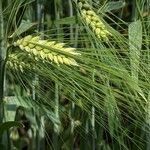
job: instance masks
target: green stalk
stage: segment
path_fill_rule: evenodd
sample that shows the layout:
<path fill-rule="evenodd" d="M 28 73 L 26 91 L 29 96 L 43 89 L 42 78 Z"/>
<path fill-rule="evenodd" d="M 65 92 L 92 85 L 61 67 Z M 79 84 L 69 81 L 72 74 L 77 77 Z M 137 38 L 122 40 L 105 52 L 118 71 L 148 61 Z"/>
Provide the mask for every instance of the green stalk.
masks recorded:
<path fill-rule="evenodd" d="M 60 85 L 59 87 L 58 83 L 55 82 L 55 106 L 54 110 L 56 119 L 59 121 L 60 121 L 59 110 L 59 91 Z M 58 136 L 60 131 L 60 125 L 56 124 L 54 124 L 54 133 L 53 137 L 54 135 L 53 139 L 54 145 L 54 149 L 57 149 L 55 150 L 59 149 L 59 141 L 58 137 L 59 138 Z M 54 1 L 55 13 L 55 19 L 58 20 L 60 19 L 60 15 L 59 8 L 57 1 Z M 60 25 L 58 25 L 56 26 L 57 38 L 58 40 L 62 40 L 60 38 L 60 31 L 61 33 L 60 29 Z"/>
<path fill-rule="evenodd" d="M 95 150 L 95 108 L 96 107 L 92 106 L 92 108 L 91 112 L 92 110 L 91 115 L 92 113 L 91 119 L 92 133 L 92 150 Z M 95 68 L 93 71 L 92 77 L 93 83 L 95 80 Z"/>
<path fill-rule="evenodd" d="M 3 16 L 2 5 L 2 1 L 0 1 L 0 105 L 1 105 L 0 109 L 1 107 L 0 112 L 0 123 L 2 123 L 3 119 L 3 105 L 4 89 L 4 75 L 5 65 L 6 51 L 4 37 L 4 23 Z"/>
<path fill-rule="evenodd" d="M 70 0 L 68 0 L 69 8 L 69 16 L 72 17 L 73 17 L 73 10 L 72 1 Z M 74 38 L 73 35 L 73 25 L 70 25 L 70 40 L 72 44 Z"/>
<path fill-rule="evenodd" d="M 55 116 L 57 120 L 60 120 L 59 115 L 59 87 L 57 83 L 55 83 L 55 106 L 54 110 L 55 112 Z M 60 126 L 58 124 L 54 124 L 54 133 L 53 137 L 54 149 L 58 150 L 59 148 L 58 136 L 60 131 Z"/>
<path fill-rule="evenodd" d="M 70 140 L 71 144 L 69 145 L 71 145 L 70 149 L 73 150 L 74 148 L 74 118 L 75 104 L 73 101 L 71 104 L 70 112 L 71 124 L 71 136 Z M 69 10 L 69 17 L 73 17 L 73 10 L 72 1 L 70 0 L 68 0 Z M 74 43 L 73 29 L 73 25 L 70 25 L 70 42 L 71 44 Z M 74 99 L 75 97 L 75 90 L 73 90 L 72 95 Z"/>
<path fill-rule="evenodd" d="M 148 142 L 150 138 L 150 110 L 149 112 L 150 108 L 150 90 L 148 94 L 148 99 L 147 110 L 146 123 L 147 130 L 145 131 L 147 131 L 146 138 L 147 143 L 146 148 L 146 150 L 149 150 L 150 148 L 150 143 Z"/>
<path fill-rule="evenodd" d="M 57 119 L 59 120 L 59 87 L 57 83 L 55 83 L 55 114 Z M 59 128 L 58 124 L 55 124 L 54 127 L 55 127 L 54 130 L 56 133 L 59 133 Z"/>
<path fill-rule="evenodd" d="M 3 103 L 4 95 L 4 77 L 5 67 L 6 53 L 7 47 L 6 49 L 4 30 L 4 25 L 3 14 L 2 5 L 2 1 L 0 1 L 0 125 L 3 121 L 4 117 L 4 107 Z M 0 140 L 0 144 L 2 144 L 2 137 Z"/>
<path fill-rule="evenodd" d="M 71 134 L 70 132 L 71 135 L 70 138 L 71 136 L 70 140 L 71 144 L 69 145 L 71 145 L 70 150 L 73 150 L 74 148 L 74 128 L 75 124 L 74 120 L 75 110 L 75 104 L 73 101 L 71 104 L 71 107 L 69 111 L 70 113 L 71 123 L 70 127 L 71 125 L 71 132 L 70 130 Z M 72 95 L 73 98 L 75 98 L 75 90 L 73 90 Z"/>
<path fill-rule="evenodd" d="M 41 116 L 40 112 L 38 112 L 39 118 L 40 123 L 38 128 L 39 128 L 41 132 L 37 131 L 35 132 L 37 132 L 36 143 L 36 149 L 39 150 L 41 149 L 41 145 L 42 145 L 42 149 L 44 150 L 45 148 L 44 137 L 44 130 L 43 132 L 44 124 L 44 117 Z M 37 26 L 37 31 L 40 32 L 44 31 L 44 10 L 43 12 L 44 8 L 44 1 L 38 0 L 37 0 L 37 23 L 38 21 Z M 39 78 L 37 74 L 35 74 L 35 76 L 32 82 L 33 82 L 32 90 L 32 94 L 33 100 L 36 100 L 38 97 L 37 93 L 36 88 L 39 83 Z M 43 39 L 43 37 L 41 34 L 41 39 Z M 41 136 L 42 134 L 43 136 Z"/>
<path fill-rule="evenodd" d="M 57 119 L 59 119 L 59 87 L 57 83 L 55 83 L 55 114 Z M 60 19 L 60 17 L 58 5 L 56 0 L 54 6 L 55 4 L 55 19 L 58 20 Z M 57 32 L 57 37 L 59 41 L 60 27 L 59 25 L 58 25 L 56 26 Z M 56 130 L 57 132 L 58 127 L 57 126 L 59 125 L 54 126 L 57 128 L 53 130 Z"/>

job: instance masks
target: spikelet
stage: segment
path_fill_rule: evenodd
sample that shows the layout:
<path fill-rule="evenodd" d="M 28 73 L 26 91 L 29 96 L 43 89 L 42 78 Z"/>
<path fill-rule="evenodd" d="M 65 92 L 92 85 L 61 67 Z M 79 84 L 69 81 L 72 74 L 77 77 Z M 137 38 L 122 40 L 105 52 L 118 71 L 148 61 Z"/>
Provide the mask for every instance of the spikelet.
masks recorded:
<path fill-rule="evenodd" d="M 67 47 L 66 49 L 65 44 L 66 43 L 57 43 L 54 41 L 41 40 L 39 36 L 31 37 L 33 36 L 29 35 L 25 37 L 14 42 L 14 46 L 18 46 L 21 50 L 28 52 L 29 54 L 33 54 L 35 57 L 39 57 L 43 60 L 51 61 L 58 65 L 63 64 L 75 66 L 78 66 L 77 62 L 72 58 L 59 53 L 60 52 L 73 55 L 80 55 L 80 53 L 77 53 L 75 48 Z M 58 52 L 57 51 L 58 49 Z"/>
<path fill-rule="evenodd" d="M 92 9 L 90 5 L 88 4 L 86 0 L 78 0 L 78 1 L 77 5 L 80 11 L 81 16 L 84 20 L 87 25 L 88 25 L 98 38 L 103 39 L 107 41 L 108 40 L 108 36 L 112 34 L 106 29 L 106 28 L 104 24 L 99 17 Z"/>

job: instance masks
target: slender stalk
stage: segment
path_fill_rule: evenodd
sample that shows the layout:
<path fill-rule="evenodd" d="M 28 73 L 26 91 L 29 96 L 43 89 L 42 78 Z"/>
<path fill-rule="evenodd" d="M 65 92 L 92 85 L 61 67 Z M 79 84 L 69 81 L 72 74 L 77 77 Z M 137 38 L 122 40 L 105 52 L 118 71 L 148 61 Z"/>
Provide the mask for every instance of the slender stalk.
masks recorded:
<path fill-rule="evenodd" d="M 73 15 L 73 10 L 72 1 L 70 0 L 68 0 L 69 8 L 69 16 L 72 17 Z M 74 39 L 73 34 L 73 25 L 70 25 L 70 41 L 73 42 L 73 37 Z"/>
<path fill-rule="evenodd" d="M 3 105 L 4 89 L 4 77 L 5 67 L 6 51 L 5 43 L 4 30 L 4 22 L 3 18 L 2 5 L 2 1 L 0 1 L 0 123 L 2 123 L 3 119 Z"/>
<path fill-rule="evenodd" d="M 36 142 L 36 149 L 39 150 L 41 149 L 41 145 L 42 145 L 42 149 L 44 150 L 45 149 L 44 136 L 44 130 L 43 132 L 44 128 L 43 130 L 44 126 L 44 122 L 45 120 L 43 116 L 42 118 L 40 112 L 38 112 L 40 124 L 39 123 L 39 128 L 41 132 L 40 133 L 37 129 Z M 44 29 L 44 6 L 43 1 L 39 0 L 37 0 L 37 30 L 38 32 L 42 32 Z M 33 84 L 32 89 L 32 94 L 33 100 L 36 100 L 38 97 L 37 93 L 36 88 L 39 83 L 39 78 L 37 74 L 36 75 L 35 73 L 34 78 L 32 82 L 33 83 L 32 86 Z M 43 39 L 43 37 L 41 34 L 41 39 Z"/>
<path fill-rule="evenodd" d="M 91 119 L 92 133 L 92 150 L 95 150 L 95 108 L 96 107 L 92 106 L 92 108 L 91 112 L 92 110 L 91 115 L 92 113 Z M 92 79 L 94 83 L 95 80 L 95 68 L 92 75 Z"/>
<path fill-rule="evenodd" d="M 147 116 L 146 120 L 148 125 L 148 131 L 147 135 L 146 139 L 147 137 L 146 141 L 150 141 L 150 110 L 149 112 L 150 108 L 150 90 L 148 94 L 148 100 L 147 109 L 148 113 L 147 111 Z M 150 51 L 148 49 L 150 48 L 147 49 L 148 53 L 147 51 L 147 57 L 148 59 L 146 60 L 150 60 Z M 146 149 L 149 150 L 150 148 L 150 142 L 148 142 L 146 146 Z M 150 0 L 147 0 L 147 8 L 149 3 L 150 5 Z M 150 66 L 150 62 L 149 61 L 147 65 Z M 149 39 L 149 37 L 146 38 Z M 149 42 L 148 45 L 149 47 Z M 150 13 L 150 10 L 149 11 Z"/>
<path fill-rule="evenodd" d="M 57 83 L 55 83 L 55 114 L 57 119 L 59 120 L 59 87 Z M 56 133 L 58 132 L 59 134 L 59 127 L 56 123 L 55 125 L 55 128 L 54 129 Z"/>
<path fill-rule="evenodd" d="M 42 33 L 44 30 L 44 1 L 38 0 L 37 1 L 37 23 L 38 21 L 37 26 L 37 31 Z M 40 111 L 38 115 L 39 115 L 40 124 L 39 128 L 41 132 L 37 131 L 37 149 L 39 150 L 41 149 L 41 145 L 42 145 L 42 149 L 44 150 L 45 149 L 44 136 L 44 126 L 45 118 L 43 117 L 41 117 Z M 37 74 L 35 74 L 35 78 L 34 78 L 33 82 L 35 82 L 35 86 L 33 83 L 34 88 L 33 86 L 33 91 L 35 95 L 36 96 L 32 95 L 36 98 L 37 98 L 36 94 L 36 90 L 35 88 L 39 83 L 39 78 Z M 41 34 L 40 38 L 43 39 L 43 35 Z"/>
<path fill-rule="evenodd" d="M 71 136 L 70 140 L 71 144 L 70 145 L 72 146 L 69 148 L 73 150 L 74 148 L 74 141 L 73 143 L 74 137 L 74 115 L 75 105 L 73 101 L 71 104 L 70 112 L 71 124 Z M 69 10 L 69 16 L 72 17 L 73 15 L 73 10 L 72 1 L 70 0 L 68 0 Z M 73 25 L 70 25 L 70 40 L 71 44 L 74 43 L 73 29 Z M 75 90 L 73 90 L 72 96 L 75 98 Z"/>
<path fill-rule="evenodd" d="M 40 0 L 37 0 L 37 18 L 38 24 L 37 25 L 37 29 L 39 32 L 44 31 L 44 7 L 43 3 L 40 3 Z"/>
<path fill-rule="evenodd" d="M 148 99 L 147 110 L 146 123 L 147 130 L 145 131 L 148 131 L 146 135 L 146 141 L 149 141 L 150 139 L 150 110 L 149 112 L 150 108 L 150 90 L 148 94 Z M 149 150 L 150 148 L 150 143 L 148 142 L 146 146 L 146 150 Z"/>
<path fill-rule="evenodd" d="M 71 125 L 70 124 L 71 128 L 71 139 L 70 137 L 71 141 L 71 145 L 70 149 L 73 150 L 74 148 L 74 128 L 75 124 L 74 121 L 75 107 L 75 103 L 73 102 L 72 101 L 70 111 Z M 75 97 L 75 90 L 73 90 L 72 95 L 74 99 Z"/>
<path fill-rule="evenodd" d="M 56 119 L 59 121 L 60 121 L 59 110 L 59 91 L 60 85 L 59 87 L 58 83 L 55 82 L 55 106 L 54 110 Z M 56 150 L 59 149 L 59 144 L 58 137 L 60 130 L 60 125 L 56 124 L 54 124 L 54 138 L 53 136 L 54 147 Z M 55 13 L 55 19 L 58 20 L 60 19 L 60 14 L 58 6 L 57 1 L 54 1 Z M 58 40 L 62 40 L 60 38 L 60 31 L 61 33 L 60 29 L 60 25 L 58 25 L 56 26 L 57 38 Z"/>
<path fill-rule="evenodd" d="M 59 115 L 59 87 L 57 83 L 55 83 L 55 108 L 54 112 L 55 110 L 55 115 L 57 120 L 60 120 Z M 54 124 L 54 133 L 53 138 L 54 148 L 57 150 L 59 149 L 59 144 L 58 140 L 59 130 L 60 129 L 58 124 Z"/>
<path fill-rule="evenodd" d="M 7 47 L 6 49 L 4 30 L 4 25 L 3 14 L 2 5 L 2 1 L 0 1 L 0 125 L 3 121 L 4 117 L 4 107 L 3 103 L 4 93 L 4 77 L 5 67 L 6 53 Z M 2 143 L 2 137 L 0 140 L 0 143 Z"/>

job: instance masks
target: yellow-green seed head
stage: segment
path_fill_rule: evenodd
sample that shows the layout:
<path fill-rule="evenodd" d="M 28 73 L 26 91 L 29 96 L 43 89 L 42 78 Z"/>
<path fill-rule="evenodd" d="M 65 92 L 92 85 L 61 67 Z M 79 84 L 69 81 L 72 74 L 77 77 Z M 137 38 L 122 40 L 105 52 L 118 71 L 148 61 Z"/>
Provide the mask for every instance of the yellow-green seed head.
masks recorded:
<path fill-rule="evenodd" d="M 104 24 L 97 14 L 93 11 L 91 7 L 87 2 L 88 1 L 85 1 L 79 0 L 78 5 L 79 3 L 80 7 L 81 16 L 84 20 L 85 22 L 91 29 L 96 35 L 98 38 L 102 37 L 102 38 L 107 36 L 112 34 L 110 33 L 109 32 L 106 28 Z M 99 31 L 104 31 L 102 32 Z"/>
<path fill-rule="evenodd" d="M 24 72 L 24 69 L 27 69 L 25 68 L 30 69 L 31 67 L 31 65 L 30 64 L 26 64 L 26 63 L 22 61 L 23 60 L 19 58 L 21 57 L 16 54 L 10 54 L 7 61 L 6 66 L 7 67 L 10 69 L 16 70 L 19 71 Z"/>
<path fill-rule="evenodd" d="M 58 53 L 60 52 L 61 51 L 70 54 L 74 55 L 78 55 L 80 54 L 74 51 L 76 50 L 75 48 L 65 47 L 66 44 L 64 43 L 57 43 L 54 41 L 41 40 L 40 37 L 36 36 L 37 37 L 28 36 L 21 39 L 20 39 L 15 42 L 14 43 L 15 46 L 19 46 L 21 50 L 28 52 L 29 55 L 34 55 L 34 58 L 37 58 L 37 60 L 42 59 L 44 63 L 44 60 L 48 60 L 52 61 L 57 64 L 62 63 L 68 65 L 72 64 L 73 65 L 75 63 L 71 63 L 71 60 L 75 62 L 75 60 L 70 58 L 71 57 L 66 58 L 66 56 Z M 58 52 L 57 51 L 58 49 Z M 60 55 L 62 56 L 59 56 Z"/>

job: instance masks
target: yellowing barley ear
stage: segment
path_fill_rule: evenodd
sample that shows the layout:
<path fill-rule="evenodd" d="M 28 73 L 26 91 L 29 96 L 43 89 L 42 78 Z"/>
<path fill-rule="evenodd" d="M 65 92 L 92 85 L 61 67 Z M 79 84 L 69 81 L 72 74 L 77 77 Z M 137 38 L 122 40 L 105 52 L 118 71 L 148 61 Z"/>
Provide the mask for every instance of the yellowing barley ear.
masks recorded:
<path fill-rule="evenodd" d="M 80 55 L 80 53 L 76 52 L 76 49 L 74 48 L 69 47 L 65 47 L 65 43 L 59 43 L 55 41 L 53 41 L 41 40 L 39 36 L 31 37 L 33 36 L 29 35 L 25 37 L 14 42 L 14 46 L 18 46 L 21 50 L 28 52 L 28 53 L 33 55 L 37 57 L 38 58 L 42 59 L 43 61 L 46 60 L 51 61 L 58 65 L 63 64 L 75 66 L 78 66 L 77 62 L 73 58 L 72 59 L 70 55 Z M 66 53 L 67 56 L 66 57 L 64 53 Z M 69 55 L 69 56 L 67 55 L 68 53 Z"/>
<path fill-rule="evenodd" d="M 108 36 L 112 35 L 106 28 L 106 27 L 102 21 L 99 17 L 92 9 L 90 5 L 86 0 L 78 0 L 77 5 L 79 9 L 81 15 L 81 19 L 82 17 L 84 21 L 90 28 L 95 34 L 97 37 L 98 38 L 102 39 L 107 41 L 108 40 Z"/>

